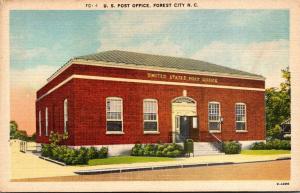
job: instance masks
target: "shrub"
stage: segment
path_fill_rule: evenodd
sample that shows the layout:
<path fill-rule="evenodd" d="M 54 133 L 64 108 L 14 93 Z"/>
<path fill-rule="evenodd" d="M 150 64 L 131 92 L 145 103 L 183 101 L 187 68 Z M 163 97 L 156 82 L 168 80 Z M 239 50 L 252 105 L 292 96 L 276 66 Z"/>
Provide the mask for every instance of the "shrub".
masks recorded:
<path fill-rule="evenodd" d="M 42 156 L 48 157 L 55 160 L 63 162 L 68 165 L 83 164 L 87 164 L 87 163 L 89 159 L 102 158 L 106 158 L 108 154 L 108 149 L 107 147 L 103 147 L 98 151 L 95 147 L 87 148 L 82 147 L 78 150 L 70 148 L 65 145 L 57 145 L 57 144 L 59 140 L 56 140 L 57 134 L 55 137 L 56 138 L 53 143 L 49 144 L 42 144 L 42 148 L 41 152 Z"/>
<path fill-rule="evenodd" d="M 152 156 L 156 156 L 156 155 L 155 151 L 150 151 L 150 154 L 148 155 Z"/>
<path fill-rule="evenodd" d="M 138 154 L 139 148 L 135 147 L 133 147 L 131 151 L 131 155 L 133 156 L 137 156 Z"/>
<path fill-rule="evenodd" d="M 257 142 L 253 143 L 251 147 L 250 148 L 250 149 L 255 150 L 261 150 L 266 149 L 266 144 L 263 142 Z"/>
<path fill-rule="evenodd" d="M 157 158 L 158 157 L 161 157 L 162 155 L 162 151 L 158 150 L 156 153 Z"/>
<path fill-rule="evenodd" d="M 175 143 L 171 143 L 173 144 L 147 144 L 143 145 L 139 144 L 135 144 L 131 151 L 131 155 L 136 156 L 148 156 L 167 157 L 177 157 L 182 155 L 183 153 L 183 148 L 182 146 Z"/>
<path fill-rule="evenodd" d="M 98 158 L 107 158 L 108 156 L 108 148 L 107 147 L 103 147 L 99 150 L 98 154 Z"/>
<path fill-rule="evenodd" d="M 51 157 L 52 156 L 52 152 L 51 148 L 49 144 L 42 144 L 41 155 L 45 157 Z"/>
<path fill-rule="evenodd" d="M 181 150 L 176 149 L 176 151 L 175 149 L 173 153 L 175 158 L 176 157 L 177 157 L 181 155 L 183 153 L 179 151 Z"/>
<path fill-rule="evenodd" d="M 159 144 L 157 146 L 157 151 L 163 151 L 164 147 L 163 145 Z"/>
<path fill-rule="evenodd" d="M 274 149 L 277 150 L 289 150 L 291 149 L 291 145 L 289 140 L 285 140 L 273 139 L 275 140 L 270 140 L 265 143 L 263 142 L 257 142 L 252 145 L 250 149 L 255 150 L 265 150 L 263 149 L 270 150 Z"/>
<path fill-rule="evenodd" d="M 283 136 L 284 140 L 291 140 L 291 136 L 289 135 L 285 135 Z"/>
<path fill-rule="evenodd" d="M 138 156 L 143 156 L 144 154 L 144 150 L 142 148 L 138 150 Z"/>
<path fill-rule="evenodd" d="M 282 136 L 282 129 L 279 125 L 275 125 L 275 127 L 271 129 L 270 128 L 267 132 L 267 136 L 272 139 L 280 139 Z"/>
<path fill-rule="evenodd" d="M 173 151 L 168 151 L 167 153 L 167 157 L 174 157 L 174 155 Z"/>
<path fill-rule="evenodd" d="M 96 159 L 98 156 L 98 152 L 96 148 L 94 147 L 90 147 L 87 151 L 87 155 L 88 159 Z"/>
<path fill-rule="evenodd" d="M 291 145 L 290 140 L 282 140 L 280 145 L 280 149 L 286 150 L 290 150 L 291 149 Z"/>
<path fill-rule="evenodd" d="M 78 150 L 78 154 L 76 158 L 75 157 L 76 162 L 74 163 L 79 164 L 86 164 L 88 161 L 89 160 L 87 156 L 87 152 L 88 150 L 86 148 L 82 147 Z"/>
<path fill-rule="evenodd" d="M 241 144 L 235 141 L 230 141 L 228 142 L 224 142 L 223 147 L 223 151 L 224 149 L 225 154 L 239 154 L 241 151 Z"/>
<path fill-rule="evenodd" d="M 168 150 L 167 148 L 164 148 L 162 152 L 162 156 L 163 156 L 167 157 L 168 155 L 167 156 Z"/>

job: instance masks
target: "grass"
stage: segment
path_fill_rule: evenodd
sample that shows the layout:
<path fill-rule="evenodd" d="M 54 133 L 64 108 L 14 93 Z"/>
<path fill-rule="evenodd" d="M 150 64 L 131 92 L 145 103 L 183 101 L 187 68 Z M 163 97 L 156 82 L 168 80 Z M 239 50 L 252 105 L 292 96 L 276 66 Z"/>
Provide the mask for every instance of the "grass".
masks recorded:
<path fill-rule="evenodd" d="M 103 159 L 93 159 L 88 161 L 88 165 L 92 166 L 97 165 L 102 165 L 119 164 L 126 164 L 137 163 L 154 162 L 167 161 L 171 161 L 175 160 L 175 158 L 161 157 L 147 157 L 129 156 L 120 156 L 116 157 L 111 157 Z"/>
<path fill-rule="evenodd" d="M 246 155 L 269 155 L 284 154 L 290 154 L 290 150 L 243 150 L 242 149 L 241 154 Z"/>

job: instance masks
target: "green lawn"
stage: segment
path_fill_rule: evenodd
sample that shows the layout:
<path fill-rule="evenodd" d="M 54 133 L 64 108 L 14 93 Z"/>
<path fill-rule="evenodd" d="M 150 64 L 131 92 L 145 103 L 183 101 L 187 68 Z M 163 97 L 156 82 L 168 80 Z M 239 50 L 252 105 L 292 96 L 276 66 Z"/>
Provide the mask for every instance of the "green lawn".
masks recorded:
<path fill-rule="evenodd" d="M 284 154 L 290 154 L 290 150 L 243 150 L 242 149 L 241 154 L 248 155 L 269 155 Z"/>
<path fill-rule="evenodd" d="M 93 159 L 88 161 L 88 165 L 92 166 L 95 165 L 101 165 L 118 164 L 128 164 L 135 163 L 152 162 L 167 161 L 171 161 L 175 160 L 175 158 L 161 157 L 147 157 L 129 156 L 120 156 L 116 157 L 111 157 L 103 159 Z"/>

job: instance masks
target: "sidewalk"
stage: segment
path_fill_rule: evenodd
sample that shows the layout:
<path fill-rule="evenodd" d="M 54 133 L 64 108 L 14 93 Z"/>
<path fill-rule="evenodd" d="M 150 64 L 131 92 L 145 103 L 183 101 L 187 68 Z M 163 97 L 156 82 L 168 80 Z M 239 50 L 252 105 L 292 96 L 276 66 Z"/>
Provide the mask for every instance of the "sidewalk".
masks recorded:
<path fill-rule="evenodd" d="M 11 173 L 11 179 L 36 178 L 46 177 L 63 176 L 71 176 L 78 175 L 73 172 L 81 170 L 95 170 L 113 168 L 113 169 L 128 168 L 142 167 L 159 166 L 176 165 L 185 164 L 183 165 L 192 164 L 208 164 L 215 163 L 232 162 L 236 163 L 253 162 L 261 161 L 274 160 L 281 158 L 290 157 L 290 154 L 272 155 L 267 156 L 245 155 L 221 155 L 205 156 L 185 158 L 178 158 L 173 161 L 155 162 L 142 163 L 128 164 L 106 165 L 92 166 L 61 166 L 51 162 L 41 159 L 37 156 L 30 153 L 23 153 L 19 152 L 18 145 L 14 144 L 11 147 Z"/>

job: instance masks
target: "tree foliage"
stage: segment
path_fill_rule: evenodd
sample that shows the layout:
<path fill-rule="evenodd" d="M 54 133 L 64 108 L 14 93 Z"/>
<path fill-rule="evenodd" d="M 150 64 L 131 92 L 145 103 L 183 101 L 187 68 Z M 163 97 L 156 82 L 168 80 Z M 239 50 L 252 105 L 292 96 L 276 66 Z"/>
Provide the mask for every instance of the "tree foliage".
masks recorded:
<path fill-rule="evenodd" d="M 273 133 L 268 131 L 272 130 L 277 125 L 279 125 L 290 117 L 290 104 L 291 98 L 290 93 L 291 95 L 290 80 L 290 73 L 289 68 L 288 68 L 281 70 L 282 74 L 283 79 L 284 77 L 284 82 L 280 83 L 280 88 L 274 88 L 274 87 L 266 89 L 266 125 L 268 133 Z"/>
<path fill-rule="evenodd" d="M 34 141 L 35 139 L 35 132 L 32 136 L 28 136 L 26 131 L 22 130 L 19 130 L 18 125 L 16 121 L 12 120 L 11 122 L 10 120 L 10 139 L 18 139 L 28 141 Z"/>

